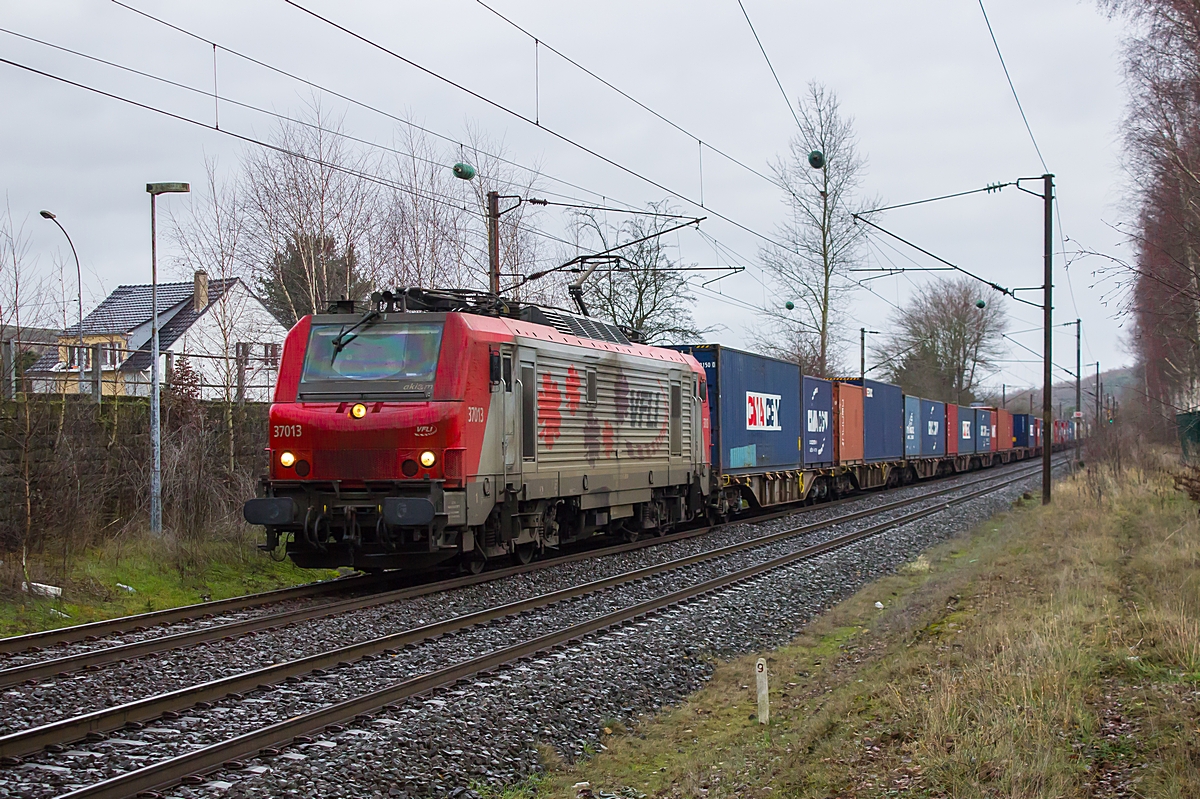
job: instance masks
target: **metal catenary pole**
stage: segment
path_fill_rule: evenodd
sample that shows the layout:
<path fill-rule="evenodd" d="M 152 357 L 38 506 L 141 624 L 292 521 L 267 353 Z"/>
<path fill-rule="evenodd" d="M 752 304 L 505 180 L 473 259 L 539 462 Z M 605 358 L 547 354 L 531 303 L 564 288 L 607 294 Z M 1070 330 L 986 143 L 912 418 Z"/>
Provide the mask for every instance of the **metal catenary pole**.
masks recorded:
<path fill-rule="evenodd" d="M 1085 436 L 1081 432 L 1084 425 L 1084 352 L 1081 341 L 1084 334 L 1084 324 L 1079 319 L 1075 319 L 1075 411 L 1076 415 L 1073 422 L 1075 426 L 1075 463 L 1079 463 L 1080 439 Z"/>
<path fill-rule="evenodd" d="M 860 330 L 860 379 L 865 380 L 865 344 L 866 328 L 863 326 Z"/>
<path fill-rule="evenodd" d="M 500 293 L 499 224 L 500 213 L 499 208 L 499 196 L 497 191 L 488 191 L 487 197 L 488 240 L 489 254 L 489 285 L 491 293 L 497 297 Z"/>
<path fill-rule="evenodd" d="M 1043 504 L 1050 504 L 1052 495 L 1051 489 L 1053 430 L 1052 383 L 1052 327 L 1053 323 L 1052 276 L 1053 197 L 1054 183 L 1052 174 L 1044 174 L 1043 178 L 1044 184 L 1044 291 L 1043 295 L 1044 317 L 1043 409 L 1042 500 Z"/>

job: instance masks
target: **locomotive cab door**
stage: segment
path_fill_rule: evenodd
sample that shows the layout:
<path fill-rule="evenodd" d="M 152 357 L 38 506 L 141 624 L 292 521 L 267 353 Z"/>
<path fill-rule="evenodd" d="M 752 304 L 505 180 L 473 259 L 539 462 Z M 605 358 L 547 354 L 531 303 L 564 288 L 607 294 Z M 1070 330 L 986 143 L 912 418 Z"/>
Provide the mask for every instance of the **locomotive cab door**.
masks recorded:
<path fill-rule="evenodd" d="M 520 460 L 518 432 L 520 387 L 518 383 L 513 350 L 508 346 L 501 346 L 502 369 L 504 388 L 502 434 L 502 450 L 504 465 L 504 471 L 506 475 L 520 472 Z"/>

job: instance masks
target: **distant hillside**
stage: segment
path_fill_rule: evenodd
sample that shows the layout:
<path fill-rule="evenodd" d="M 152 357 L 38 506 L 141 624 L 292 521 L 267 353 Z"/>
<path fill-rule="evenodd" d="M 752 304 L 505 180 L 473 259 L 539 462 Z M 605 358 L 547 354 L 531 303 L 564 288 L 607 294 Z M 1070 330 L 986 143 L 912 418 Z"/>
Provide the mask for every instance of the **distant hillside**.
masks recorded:
<path fill-rule="evenodd" d="M 1139 394 L 1140 376 L 1134 367 L 1123 367 L 1102 372 L 1100 377 L 1104 394 L 1114 394 L 1123 405 L 1131 394 Z M 1028 413 L 1032 409 L 1034 413 L 1041 413 L 1041 390 L 1020 389 L 1016 390 L 1010 387 L 1003 405 L 1009 410 L 1018 413 Z M 1069 415 L 1075 411 L 1075 382 L 1070 379 L 1055 383 L 1052 392 L 1055 416 Z M 1083 410 L 1089 417 L 1095 413 L 1095 373 L 1088 374 L 1085 370 L 1081 384 Z M 1002 400 L 1001 395 L 997 392 L 986 400 L 1000 407 Z"/>

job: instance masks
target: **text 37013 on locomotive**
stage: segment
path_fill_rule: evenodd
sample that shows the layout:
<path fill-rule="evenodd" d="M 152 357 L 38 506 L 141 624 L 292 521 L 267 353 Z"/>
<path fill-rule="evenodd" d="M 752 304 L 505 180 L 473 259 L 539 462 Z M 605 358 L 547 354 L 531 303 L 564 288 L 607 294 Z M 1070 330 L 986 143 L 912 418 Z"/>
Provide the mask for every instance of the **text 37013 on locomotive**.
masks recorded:
<path fill-rule="evenodd" d="M 270 472 L 243 511 L 249 523 L 265 525 L 271 550 L 283 539 L 291 560 L 303 567 L 352 566 L 361 569 L 424 569 L 456 558 L 472 569 L 505 554 L 526 562 L 539 551 L 601 532 L 632 538 L 647 532 L 661 532 L 704 513 L 710 486 L 709 421 L 704 371 L 690 354 L 633 343 L 617 327 L 535 306 L 515 306 L 478 294 L 411 291 L 376 302 L 364 313 L 347 302 L 335 313 L 305 316 L 286 337 L 269 424 Z"/>

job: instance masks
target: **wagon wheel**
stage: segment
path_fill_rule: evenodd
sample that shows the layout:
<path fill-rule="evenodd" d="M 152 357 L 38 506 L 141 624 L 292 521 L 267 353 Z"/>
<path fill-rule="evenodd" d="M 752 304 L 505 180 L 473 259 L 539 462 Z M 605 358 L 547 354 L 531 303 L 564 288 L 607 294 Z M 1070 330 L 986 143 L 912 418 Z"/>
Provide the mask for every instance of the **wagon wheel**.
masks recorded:
<path fill-rule="evenodd" d="M 486 559 L 482 554 L 478 553 L 464 559 L 463 565 L 463 569 L 473 575 L 477 575 L 483 572 L 486 566 Z"/>
<path fill-rule="evenodd" d="M 516 563 L 520 565 L 527 565 L 533 560 L 536 553 L 536 546 L 534 542 L 528 542 L 528 543 L 516 545 L 513 552 L 513 558 Z"/>

